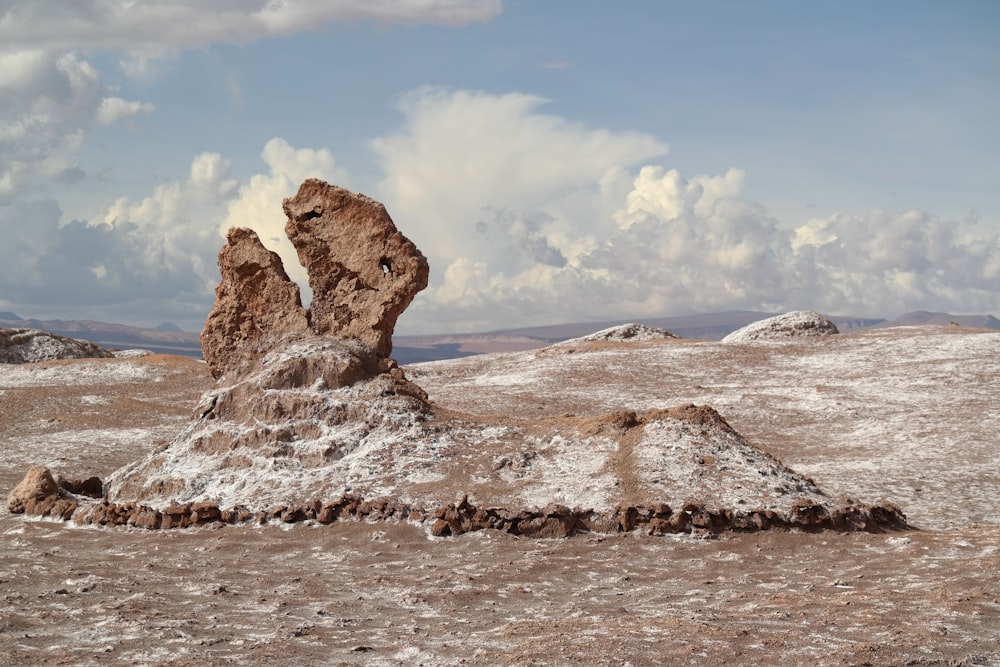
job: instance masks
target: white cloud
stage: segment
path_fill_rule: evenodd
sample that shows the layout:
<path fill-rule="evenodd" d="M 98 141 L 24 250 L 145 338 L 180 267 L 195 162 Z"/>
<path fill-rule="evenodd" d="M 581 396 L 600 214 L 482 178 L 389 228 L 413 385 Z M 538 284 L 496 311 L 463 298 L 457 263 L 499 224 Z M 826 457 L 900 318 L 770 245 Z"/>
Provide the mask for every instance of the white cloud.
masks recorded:
<path fill-rule="evenodd" d="M 400 104 L 407 121 L 399 132 L 373 142 L 386 172 L 380 194 L 398 224 L 427 254 L 439 285 L 445 269 L 457 259 L 472 253 L 478 261 L 487 261 L 492 273 L 530 268 L 539 259 L 544 263 L 572 262 L 577 255 L 595 242 L 596 234 L 614 224 L 610 216 L 622 191 L 624 168 L 668 151 L 666 145 L 649 135 L 588 128 L 539 111 L 546 100 L 526 94 L 493 95 L 483 92 L 422 89 L 405 97 Z"/>
<path fill-rule="evenodd" d="M 107 124 L 124 117 L 151 110 L 152 105 L 140 102 L 129 102 L 114 95 L 114 90 L 102 81 L 100 73 L 88 62 L 75 53 L 63 53 L 33 49 L 20 52 L 0 52 L 0 205 L 7 201 L 17 192 L 40 187 L 54 179 L 61 182 L 77 180 L 84 175 L 76 160 L 88 131 L 95 121 Z"/>
<path fill-rule="evenodd" d="M 218 248 L 217 222 L 224 214 L 226 201 L 236 195 L 236 181 L 230 177 L 228 163 L 218 155 L 205 153 L 193 159 L 188 178 L 159 185 L 151 195 L 135 201 L 123 197 L 110 206 L 102 221 L 89 222 L 76 220 L 60 225 L 61 211 L 54 201 L 15 201 L 0 209 L 0 228 L 4 229 L 9 242 L 0 245 L 0 279 L 4 286 L 4 301 L 14 310 L 45 308 L 64 317 L 99 318 L 101 312 L 119 320 L 173 320 L 190 322 L 204 316 L 219 278 L 214 259 Z"/>
<path fill-rule="evenodd" d="M 125 100 L 119 97 L 107 97 L 102 100 L 96 112 L 96 118 L 98 122 L 103 125 L 108 125 L 119 120 L 135 116 L 144 113 L 151 113 L 156 107 L 151 103 Z"/>
<path fill-rule="evenodd" d="M 216 43 L 247 43 L 260 39 L 316 30 L 332 22 L 372 21 L 379 23 L 420 23 L 458 26 L 490 20 L 502 10 L 501 0 L 346 0 L 335 2 L 324 0 L 176 0 L 169 2 L 137 2 L 133 0 L 30 0 L 0 10 L 0 43 L 10 49 L 47 48 L 69 50 L 88 48 L 105 50 L 118 49 L 140 53 L 155 53 Z"/>
<path fill-rule="evenodd" d="M 307 178 L 319 178 L 346 187 L 347 174 L 336 165 L 333 155 L 327 150 L 295 149 L 282 138 L 273 138 L 264 147 L 261 156 L 268 167 L 268 173 L 254 175 L 239 190 L 238 196 L 228 203 L 226 216 L 217 230 L 223 238 L 230 227 L 249 227 L 257 232 L 265 246 L 279 254 L 289 276 L 305 287 L 308 282 L 307 275 L 298 260 L 296 252 L 284 232 L 286 220 L 282 210 L 282 200 L 295 194 L 301 182 Z"/>
<path fill-rule="evenodd" d="M 891 316 L 919 308 L 987 312 L 1000 307 L 1000 238 L 974 220 L 953 223 L 919 211 L 835 215 L 792 228 L 771 217 L 765 206 L 743 196 L 744 172 L 733 168 L 720 175 L 686 176 L 657 164 L 639 164 L 666 151 L 653 137 L 585 128 L 558 117 L 538 113 L 543 99 L 519 94 L 499 96 L 467 91 L 450 92 L 422 89 L 402 102 L 406 122 L 399 132 L 374 142 L 386 171 L 382 195 L 399 226 L 431 259 L 432 281 L 400 323 L 413 331 L 482 330 L 561 321 L 646 317 L 745 308 L 769 310 L 816 309 L 829 313 Z"/>
<path fill-rule="evenodd" d="M 120 65 L 127 74 L 139 76 L 149 72 L 157 58 L 184 49 L 218 43 L 244 43 L 318 29 L 335 22 L 421 23 L 454 26 L 490 20 L 502 10 L 501 0 L 347 0 L 335 3 L 318 0 L 251 0 L 243 3 L 230 0 L 173 0 L 169 2 L 137 2 L 133 0 L 36 0 L 0 4 L 0 206 L 17 193 L 40 189 L 52 192 L 51 180 L 78 180 L 85 175 L 76 162 L 83 140 L 95 124 L 106 125 L 155 110 L 149 101 L 124 99 L 80 53 L 87 51 L 121 53 Z"/>

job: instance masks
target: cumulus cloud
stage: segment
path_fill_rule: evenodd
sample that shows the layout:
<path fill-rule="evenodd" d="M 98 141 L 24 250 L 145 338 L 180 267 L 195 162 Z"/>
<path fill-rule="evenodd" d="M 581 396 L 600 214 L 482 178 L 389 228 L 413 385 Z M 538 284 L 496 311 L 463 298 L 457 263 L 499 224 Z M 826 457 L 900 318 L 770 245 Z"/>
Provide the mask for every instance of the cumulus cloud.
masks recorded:
<path fill-rule="evenodd" d="M 402 126 L 373 143 L 385 173 L 377 193 L 401 228 L 432 261 L 431 283 L 402 318 L 399 331 L 477 331 L 564 321 L 624 319 L 747 308 L 775 311 L 808 308 L 831 314 L 891 316 L 915 308 L 983 313 L 1000 310 L 1000 236 L 975 216 L 957 222 L 919 211 L 843 213 L 801 222 L 775 220 L 764 205 L 744 195 L 744 171 L 687 175 L 663 165 L 667 145 L 650 135 L 587 127 L 545 112 L 545 100 L 531 95 L 421 89 L 401 99 Z M 0 307 L 17 311 L 21 305 L 49 307 L 69 317 L 85 304 L 87 318 L 106 310 L 152 319 L 196 320 L 209 310 L 218 275 L 214 259 L 229 226 L 251 226 L 281 256 L 290 275 L 304 285 L 306 278 L 285 235 L 281 202 L 307 177 L 318 177 L 350 187 L 349 175 L 327 149 L 294 147 L 277 137 L 262 147 L 263 172 L 238 183 L 227 158 L 211 152 L 194 157 L 187 174 L 160 184 L 146 196 L 117 199 L 98 219 L 61 224 L 59 204 L 47 198 L 12 198 L 0 210 L 5 243 L 0 244 Z M 74 55 L 54 60 L 45 54 L 8 60 L 16 66 L 0 70 L 0 86 L 31 92 L 14 100 L 0 95 L 0 109 L 18 118 L 43 118 L 55 128 L 74 105 L 98 121 L 104 100 L 116 97 L 87 63 Z M 41 149 L 1 164 L 27 161 L 54 174 L 72 172 L 73 138 L 63 152 Z M 108 118 L 121 119 L 146 110 L 125 101 L 106 103 Z M 0 138 L 32 134 L 11 123 L 0 125 Z"/>
<path fill-rule="evenodd" d="M 960 312 L 989 312 L 1000 308 L 1000 235 L 981 226 L 974 219 L 961 221 L 945 220 L 926 212 L 915 210 L 896 212 L 875 210 L 862 214 L 841 214 L 811 220 L 792 231 L 790 243 L 794 251 L 788 271 L 803 278 L 799 283 L 790 285 L 790 293 L 795 299 L 817 303 L 832 312 L 894 312 L 901 309 L 956 310 Z"/>
<path fill-rule="evenodd" d="M 48 308 L 64 314 L 93 318 L 95 313 L 127 310 L 133 318 L 196 320 L 206 314 L 218 277 L 215 258 L 218 248 L 218 221 L 224 216 L 227 202 L 236 196 L 238 184 L 231 176 L 229 163 L 217 154 L 207 153 L 195 157 L 186 178 L 159 185 L 151 195 L 137 200 L 121 198 L 110 207 L 100 221 L 75 220 L 61 226 L 59 206 L 52 200 L 16 201 L 0 209 L 0 224 L 10 241 L 0 245 L 0 279 L 5 288 L 1 298 L 12 310 Z"/>
<path fill-rule="evenodd" d="M 542 111 L 545 99 L 520 93 L 497 95 L 484 92 L 422 89 L 404 97 L 399 106 L 406 119 L 400 131 L 373 142 L 386 174 L 379 193 L 399 223 L 431 260 L 432 280 L 449 295 L 459 290 L 447 284 L 450 265 L 465 256 L 487 264 L 487 273 L 505 275 L 534 269 L 534 265 L 570 265 L 615 224 L 611 215 L 627 188 L 626 167 L 668 152 L 665 144 L 650 135 L 588 128 Z"/>
<path fill-rule="evenodd" d="M 402 100 L 405 123 L 399 132 L 375 141 L 386 174 L 381 193 L 398 224 L 428 255 L 432 265 L 431 286 L 417 298 L 400 325 L 419 331 L 484 330 L 560 321 L 636 318 L 746 308 L 780 311 L 807 307 L 834 314 L 891 316 L 918 308 L 984 312 L 1000 308 L 1000 238 L 973 219 L 958 223 L 917 211 L 840 214 L 794 226 L 774 219 L 763 204 L 743 196 L 744 171 L 732 168 L 722 174 L 689 176 L 649 161 L 667 151 L 654 137 L 587 128 L 541 112 L 545 100 L 526 95 L 424 89 Z"/>
<path fill-rule="evenodd" d="M 18 190 L 29 190 L 53 179 L 60 181 L 75 180 L 83 175 L 76 158 L 88 132 L 94 123 L 110 124 L 120 119 L 152 110 L 151 104 L 124 100 L 115 94 L 115 89 L 102 81 L 101 74 L 88 62 L 76 54 L 33 49 L 17 52 L 0 52 L 0 204 L 7 202 Z"/>
<path fill-rule="evenodd" d="M 145 286 L 155 295 L 172 284 L 195 300 L 203 298 L 206 275 L 213 272 L 219 222 L 229 214 L 228 203 L 235 201 L 232 215 L 254 218 L 255 198 L 262 207 L 288 194 L 288 183 L 302 173 L 340 178 L 324 151 L 294 151 L 285 145 L 269 144 L 264 153 L 272 172 L 248 183 L 237 201 L 237 183 L 220 175 L 228 169 L 218 156 L 198 156 L 188 177 L 167 184 L 140 201 L 118 200 L 101 223 L 75 220 L 63 225 L 57 197 L 62 186 L 87 177 L 77 160 L 91 130 L 155 112 L 150 101 L 127 99 L 84 54 L 101 53 L 119 57 L 125 75 L 144 74 L 157 59 L 184 49 L 219 43 L 244 43 L 320 29 L 333 22 L 417 23 L 456 26 L 491 20 L 502 8 L 500 0 L 349 0 L 334 3 L 311 0 L 180 0 L 169 2 L 135 2 L 131 0 L 19 0 L 0 4 L 0 229 L 7 240 L 0 249 L 5 280 L 3 298 L 8 303 L 73 304 L 58 296 L 58 291 L 91 293 L 94 300 L 119 300 Z M 75 246 L 87 261 L 62 256 Z M 186 273 L 184 285 L 169 278 L 177 270 Z M 169 277 L 149 282 L 144 279 L 162 270 Z M 223 213 L 201 218 L 203 212 L 222 206 Z M 17 255 L 16 248 L 32 247 L 33 255 Z M 32 221 L 30 233 L 23 228 L 25 219 Z M 188 207 L 189 219 L 180 212 L 179 206 Z"/>
<path fill-rule="evenodd" d="M 131 101 L 125 100 L 119 97 L 106 97 L 101 102 L 97 109 L 96 116 L 97 122 L 103 125 L 108 125 L 122 119 L 124 119 L 144 113 L 151 113 L 155 108 L 153 104 L 146 102 Z"/>
<path fill-rule="evenodd" d="M 228 203 L 227 213 L 218 230 L 222 237 L 230 227 L 248 227 L 256 231 L 266 247 L 278 253 L 290 277 L 300 283 L 304 291 L 308 283 L 308 278 L 298 259 L 296 252 L 284 232 L 286 220 L 282 212 L 282 200 L 296 192 L 300 183 L 307 178 L 320 178 L 345 187 L 349 184 L 346 172 L 336 166 L 334 156 L 327 150 L 298 149 L 291 147 L 283 138 L 273 138 L 264 147 L 261 156 L 268 168 L 267 174 L 255 174 L 239 189 L 238 196 Z"/>

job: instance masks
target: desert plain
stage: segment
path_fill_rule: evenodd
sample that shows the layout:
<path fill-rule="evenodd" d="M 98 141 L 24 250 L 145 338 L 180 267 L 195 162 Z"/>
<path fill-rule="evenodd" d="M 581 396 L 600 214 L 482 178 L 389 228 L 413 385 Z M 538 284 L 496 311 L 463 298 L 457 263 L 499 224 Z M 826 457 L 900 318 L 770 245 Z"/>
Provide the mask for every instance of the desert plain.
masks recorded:
<path fill-rule="evenodd" d="M 418 364 L 403 368 L 439 408 L 471 414 L 545 419 L 692 404 L 713 406 L 743 437 L 816 483 L 829 496 L 896 503 L 913 528 L 889 532 L 774 531 L 648 535 L 641 531 L 539 540 L 488 530 L 452 537 L 434 537 L 427 522 L 308 522 L 202 526 L 168 531 L 85 526 L 0 512 L 0 665 L 666 665 L 1000 665 L 1000 396 L 997 379 L 1000 333 L 955 326 L 881 328 L 806 339 L 737 343 L 676 339 L 576 344 Z M 69 477 L 106 476 L 167 443 L 182 429 L 212 380 L 202 362 L 184 357 L 152 356 L 0 365 L 0 491 L 11 490 L 30 466 L 43 465 Z"/>

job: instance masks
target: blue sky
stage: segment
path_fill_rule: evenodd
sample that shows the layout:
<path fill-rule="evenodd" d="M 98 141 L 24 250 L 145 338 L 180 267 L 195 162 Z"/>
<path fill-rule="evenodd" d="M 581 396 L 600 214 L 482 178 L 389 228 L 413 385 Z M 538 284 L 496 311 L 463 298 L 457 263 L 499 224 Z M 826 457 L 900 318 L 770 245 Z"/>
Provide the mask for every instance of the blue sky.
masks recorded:
<path fill-rule="evenodd" d="M 284 257 L 290 275 L 305 279 L 284 239 L 280 203 L 306 176 L 320 177 L 378 198 L 432 262 L 431 284 L 399 322 L 399 333 L 482 330 L 577 320 L 629 319 L 742 308 L 778 311 L 805 308 L 838 315 L 894 316 L 915 308 L 968 313 L 1000 312 L 1000 45 L 1000 6 L 992 2 L 638 2 L 413 0 L 129 2 L 122 0 L 0 0 L 0 235 L 0 307 L 26 317 L 99 319 L 151 326 L 167 319 L 197 331 L 210 307 L 218 277 L 215 258 L 228 225 L 252 226 Z"/>

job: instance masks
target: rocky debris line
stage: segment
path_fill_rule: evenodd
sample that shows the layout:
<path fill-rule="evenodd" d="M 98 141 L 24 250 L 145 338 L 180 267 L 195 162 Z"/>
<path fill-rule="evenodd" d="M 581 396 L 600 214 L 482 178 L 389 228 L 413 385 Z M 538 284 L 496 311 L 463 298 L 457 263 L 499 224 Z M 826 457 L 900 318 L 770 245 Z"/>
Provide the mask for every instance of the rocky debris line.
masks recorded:
<path fill-rule="evenodd" d="M 808 311 L 794 311 L 781 315 L 752 323 L 727 335 L 722 339 L 722 343 L 734 343 L 795 337 L 823 336 L 840 333 L 835 324 L 820 314 Z"/>
<path fill-rule="evenodd" d="M 651 340 L 679 338 L 679 337 L 664 329 L 636 323 L 628 323 L 599 331 L 589 335 L 566 342 L 600 342 L 604 341 L 615 342 L 635 342 Z"/>
<path fill-rule="evenodd" d="M 231 229 L 219 257 L 222 280 L 216 292 L 216 301 L 201 336 L 204 356 L 214 377 L 239 376 L 247 371 L 249 365 L 279 342 L 311 334 L 357 340 L 377 358 L 388 358 L 391 352 L 391 338 L 397 319 L 418 292 L 427 286 L 429 270 L 427 261 L 413 243 L 398 231 L 384 207 L 377 201 L 312 178 L 302 183 L 296 196 L 284 199 L 283 208 L 287 217 L 286 232 L 308 274 L 313 297 L 308 311 L 302 307 L 298 286 L 289 279 L 278 255 L 265 249 L 254 232 L 243 228 Z"/>
<path fill-rule="evenodd" d="M 56 482 L 48 468 L 33 468 L 7 499 L 10 512 L 75 521 L 78 525 L 129 526 L 153 530 L 179 528 L 212 524 L 254 524 L 311 522 L 330 524 L 339 521 L 406 521 L 428 525 L 433 536 L 443 537 L 490 529 L 521 536 L 547 538 L 568 537 L 581 533 L 608 533 L 640 531 L 650 535 L 694 533 L 748 532 L 797 529 L 810 531 L 871 532 L 909 529 L 903 512 L 889 502 L 866 507 L 849 500 L 832 509 L 801 497 L 792 504 L 790 511 L 714 509 L 693 502 L 676 509 L 665 503 L 631 505 L 621 504 L 606 510 L 581 509 L 553 503 L 543 508 L 480 508 L 469 502 L 467 495 L 458 503 L 452 503 L 430 510 L 386 496 L 369 500 L 355 494 L 344 494 L 335 500 L 277 506 L 256 512 L 242 505 L 224 510 L 215 502 L 174 503 L 161 510 L 137 503 L 80 503 L 71 493 L 88 493 L 101 486 L 96 477 L 82 482 Z"/>
<path fill-rule="evenodd" d="M 35 329 L 18 328 L 12 329 L 0 328 L 0 363 L 16 364 L 68 359 L 91 358 L 108 358 L 114 355 L 110 352 L 89 341 L 73 339 Z"/>

